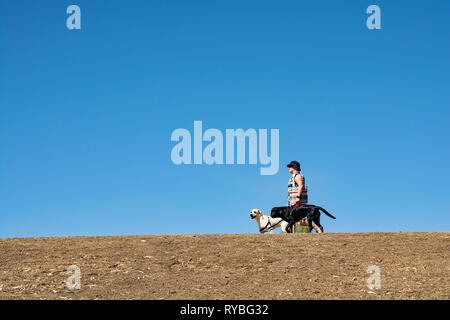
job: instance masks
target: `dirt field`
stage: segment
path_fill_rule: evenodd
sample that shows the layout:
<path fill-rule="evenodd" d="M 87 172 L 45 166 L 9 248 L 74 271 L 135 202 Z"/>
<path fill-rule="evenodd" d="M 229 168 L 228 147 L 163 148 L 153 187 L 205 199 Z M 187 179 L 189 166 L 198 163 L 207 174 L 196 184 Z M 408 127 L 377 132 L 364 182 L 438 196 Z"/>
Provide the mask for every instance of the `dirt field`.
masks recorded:
<path fill-rule="evenodd" d="M 450 233 L 363 233 L 357 234 L 303 234 L 275 235 L 244 234 L 160 236 L 74 237 L 10 239 L 0 239 L 0 299 L 450 299 Z M 66 289 L 67 268 L 73 264 L 81 269 L 81 290 Z M 381 289 L 367 289 L 366 282 L 370 275 L 366 271 L 370 265 L 379 266 L 381 273 Z"/>

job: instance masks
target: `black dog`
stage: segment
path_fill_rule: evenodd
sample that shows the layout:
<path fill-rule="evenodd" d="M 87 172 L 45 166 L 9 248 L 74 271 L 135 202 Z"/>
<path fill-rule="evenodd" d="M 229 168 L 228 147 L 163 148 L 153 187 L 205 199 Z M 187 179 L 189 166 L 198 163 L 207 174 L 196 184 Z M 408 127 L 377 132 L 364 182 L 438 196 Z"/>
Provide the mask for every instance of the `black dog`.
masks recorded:
<path fill-rule="evenodd" d="M 295 223 L 305 218 L 307 219 L 310 230 L 311 231 L 313 227 L 312 225 L 313 221 L 323 232 L 323 228 L 320 224 L 320 211 L 321 211 L 333 219 L 337 219 L 321 207 L 318 206 L 305 204 L 306 205 L 294 206 L 276 207 L 272 208 L 271 213 L 271 218 L 280 218 L 289 223 L 285 230 L 288 232 L 292 232 L 292 228 Z"/>

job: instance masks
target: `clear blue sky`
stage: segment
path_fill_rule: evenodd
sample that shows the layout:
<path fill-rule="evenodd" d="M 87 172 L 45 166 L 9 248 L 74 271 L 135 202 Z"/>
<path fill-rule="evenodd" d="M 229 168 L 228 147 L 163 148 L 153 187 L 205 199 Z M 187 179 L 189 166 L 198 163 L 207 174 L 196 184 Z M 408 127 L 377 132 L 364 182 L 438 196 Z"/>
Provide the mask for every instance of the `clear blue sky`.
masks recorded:
<path fill-rule="evenodd" d="M 289 174 L 284 166 L 291 160 L 300 160 L 310 193 L 310 202 L 324 207 L 339 219 L 321 218 L 327 232 L 408 231 L 450 231 L 450 150 L 450 1 L 244 1 L 240 0 L 118 1 L 0 1 L 0 237 L 199 233 L 257 233 L 256 224 L 249 219 L 249 210 L 256 207 L 268 214 L 272 206 L 285 205 Z M 280 130 L 280 169 L 277 175 L 263 176 L 259 174 L 260 165 L 175 166 L 170 159 L 172 131 L 177 128 L 193 129 L 193 120 L 202 120 L 204 128 L 275 128 Z M 71 4 L 80 5 L 82 13 L 82 29 L 70 31 L 66 28 L 66 8 Z M 382 30 L 366 29 L 366 8 L 371 4 L 380 5 Z"/>

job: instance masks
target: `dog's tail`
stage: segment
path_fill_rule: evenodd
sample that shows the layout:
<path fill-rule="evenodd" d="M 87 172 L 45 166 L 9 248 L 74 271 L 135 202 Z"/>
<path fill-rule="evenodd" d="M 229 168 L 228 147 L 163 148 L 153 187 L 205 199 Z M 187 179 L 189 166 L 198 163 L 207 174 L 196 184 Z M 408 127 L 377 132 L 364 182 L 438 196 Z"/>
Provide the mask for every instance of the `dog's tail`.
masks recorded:
<path fill-rule="evenodd" d="M 322 207 L 318 207 L 319 211 L 320 210 L 331 218 L 334 219 L 336 219 L 336 217 L 335 217 L 328 212 L 323 208 Z"/>

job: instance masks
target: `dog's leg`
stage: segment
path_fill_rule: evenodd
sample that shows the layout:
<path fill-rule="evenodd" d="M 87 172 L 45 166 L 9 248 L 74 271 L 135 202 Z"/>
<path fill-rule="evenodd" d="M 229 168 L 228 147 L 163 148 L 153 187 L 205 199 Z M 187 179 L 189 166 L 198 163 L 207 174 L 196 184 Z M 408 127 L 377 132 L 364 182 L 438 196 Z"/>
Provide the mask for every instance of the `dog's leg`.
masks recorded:
<path fill-rule="evenodd" d="M 306 220 L 308 221 L 309 231 L 311 233 L 313 229 L 312 220 L 308 220 L 310 219 Z"/>
<path fill-rule="evenodd" d="M 288 224 L 286 221 L 284 221 L 281 223 L 281 227 L 282 233 L 287 233 L 286 228 Z"/>
<path fill-rule="evenodd" d="M 294 233 L 295 229 L 294 231 L 293 226 L 295 225 L 295 221 L 292 221 L 294 222 L 291 222 L 287 225 L 286 229 L 288 233 Z"/>

